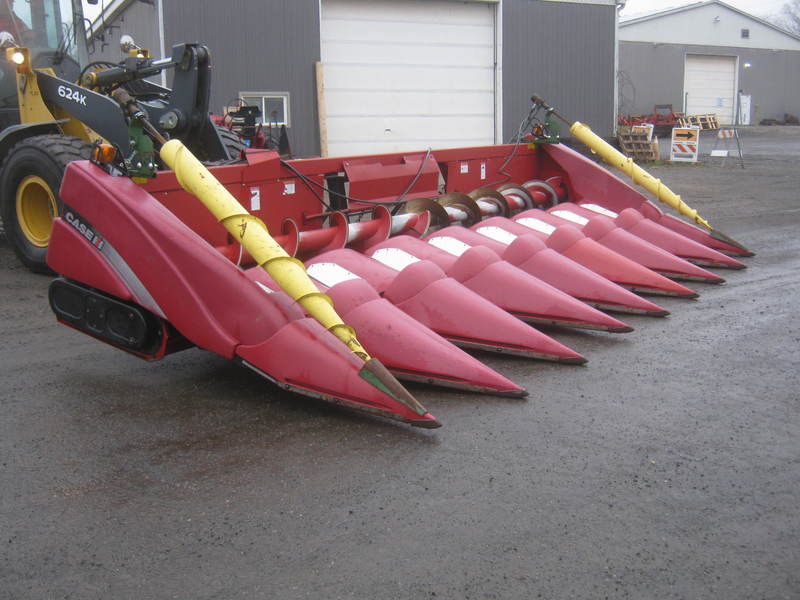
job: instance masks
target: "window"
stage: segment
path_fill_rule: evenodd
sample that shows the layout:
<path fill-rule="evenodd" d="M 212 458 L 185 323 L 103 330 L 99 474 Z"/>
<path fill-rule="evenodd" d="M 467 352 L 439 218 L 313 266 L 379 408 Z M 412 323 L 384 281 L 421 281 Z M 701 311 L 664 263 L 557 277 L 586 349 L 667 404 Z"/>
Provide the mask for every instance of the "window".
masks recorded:
<path fill-rule="evenodd" d="M 289 96 L 289 92 L 240 92 L 239 96 L 244 105 L 257 106 L 261 111 L 261 116 L 259 122 L 265 124 L 290 126 Z"/>
<path fill-rule="evenodd" d="M 744 39 L 749 39 L 749 29 L 741 29 L 741 38 Z"/>

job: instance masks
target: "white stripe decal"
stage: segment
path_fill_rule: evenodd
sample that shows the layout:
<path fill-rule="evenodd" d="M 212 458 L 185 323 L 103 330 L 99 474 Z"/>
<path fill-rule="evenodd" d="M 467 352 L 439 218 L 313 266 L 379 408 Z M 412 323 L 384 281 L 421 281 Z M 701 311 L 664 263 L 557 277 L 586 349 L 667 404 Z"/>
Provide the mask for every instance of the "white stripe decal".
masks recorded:
<path fill-rule="evenodd" d="M 360 277 L 338 264 L 329 262 L 321 262 L 308 265 L 306 269 L 309 276 L 321 283 L 329 288 L 339 283 L 350 280 L 356 279 L 360 279 Z"/>
<path fill-rule="evenodd" d="M 460 256 L 472 247 L 469 245 L 455 238 L 448 236 L 438 236 L 428 240 L 428 243 L 455 256 Z"/>
<path fill-rule="evenodd" d="M 496 226 L 484 226 L 477 229 L 476 232 L 484 236 L 509 246 L 518 236 L 506 230 Z"/>
<path fill-rule="evenodd" d="M 587 218 L 567 210 L 555 210 L 550 213 L 555 216 L 579 225 L 584 226 L 590 221 Z"/>
<path fill-rule="evenodd" d="M 586 204 L 580 204 L 581 207 L 592 211 L 612 218 L 616 218 L 619 214 L 597 204 L 589 203 Z"/>
<path fill-rule="evenodd" d="M 554 226 L 539 219 L 528 217 L 517 219 L 516 222 L 521 224 L 531 229 L 538 231 L 547 235 L 551 235 L 556 229 Z"/>
<path fill-rule="evenodd" d="M 420 259 L 399 248 L 380 248 L 370 256 L 387 266 L 397 271 L 401 271 L 411 264 L 421 261 Z"/>

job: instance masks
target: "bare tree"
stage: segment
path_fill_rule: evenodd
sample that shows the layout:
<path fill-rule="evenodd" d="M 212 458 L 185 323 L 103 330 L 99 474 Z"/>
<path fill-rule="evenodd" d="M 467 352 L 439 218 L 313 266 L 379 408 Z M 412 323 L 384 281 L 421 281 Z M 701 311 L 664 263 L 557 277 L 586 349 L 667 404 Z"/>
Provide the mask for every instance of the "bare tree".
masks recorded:
<path fill-rule="evenodd" d="M 800 35 L 800 0 L 791 0 L 784 4 L 779 17 L 777 24 L 783 27 L 793 33 Z"/>

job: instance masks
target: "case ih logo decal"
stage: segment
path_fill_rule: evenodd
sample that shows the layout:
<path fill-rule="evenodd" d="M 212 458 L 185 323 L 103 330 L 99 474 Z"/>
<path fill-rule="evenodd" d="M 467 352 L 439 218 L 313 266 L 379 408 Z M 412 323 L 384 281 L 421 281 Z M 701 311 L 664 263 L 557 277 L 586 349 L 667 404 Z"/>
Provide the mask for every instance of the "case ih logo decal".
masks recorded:
<path fill-rule="evenodd" d="M 92 226 L 86 222 L 76 211 L 66 206 L 64 208 L 64 219 L 70 224 L 98 250 L 102 249 L 105 242 L 104 238 L 94 230 Z"/>

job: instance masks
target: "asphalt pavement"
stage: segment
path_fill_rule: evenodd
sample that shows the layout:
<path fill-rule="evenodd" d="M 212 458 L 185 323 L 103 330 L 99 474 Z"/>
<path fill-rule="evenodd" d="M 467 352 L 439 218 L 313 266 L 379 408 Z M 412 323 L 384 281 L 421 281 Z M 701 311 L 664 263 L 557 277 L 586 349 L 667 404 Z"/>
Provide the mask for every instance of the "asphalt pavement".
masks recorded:
<path fill-rule="evenodd" d="M 586 366 L 567 366 L 482 354 L 480 359 L 530 390 L 526 400 L 504 399 L 413 385 L 412 390 L 445 427 L 425 432 L 278 391 L 252 373 L 209 353 L 194 349 L 148 364 L 57 324 L 47 305 L 48 277 L 30 274 L 19 266 L 4 239 L 0 243 L 0 599 L 422 599 L 630 598 L 635 599 L 792 599 L 800 597 L 800 324 L 800 126 L 743 129 L 744 170 L 735 161 L 653 167 L 652 171 L 714 225 L 758 252 L 743 271 L 716 270 L 728 280 L 721 286 L 697 284 L 699 300 L 657 299 L 673 313 L 665 319 L 623 316 L 636 330 L 626 335 L 550 330 L 550 334 L 590 358 Z"/>

